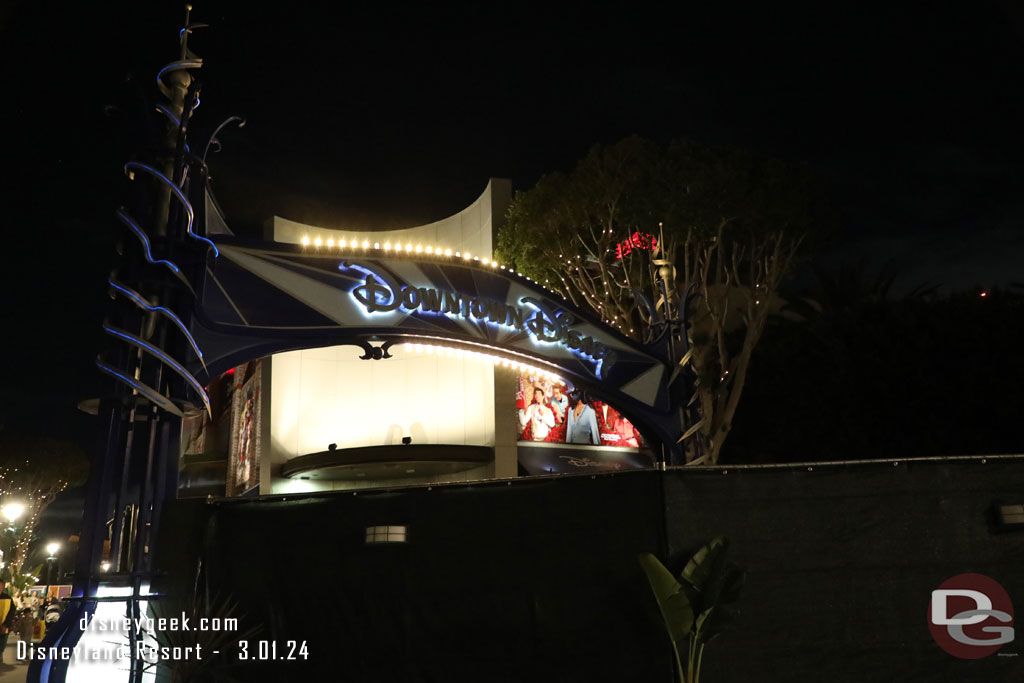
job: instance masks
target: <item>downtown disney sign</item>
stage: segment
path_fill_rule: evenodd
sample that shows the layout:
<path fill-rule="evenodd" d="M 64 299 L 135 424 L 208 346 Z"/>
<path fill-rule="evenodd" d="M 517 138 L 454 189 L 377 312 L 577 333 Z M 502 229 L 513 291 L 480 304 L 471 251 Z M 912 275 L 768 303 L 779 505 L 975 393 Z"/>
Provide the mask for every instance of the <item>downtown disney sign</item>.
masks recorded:
<path fill-rule="evenodd" d="M 603 379 L 617 360 L 616 351 L 573 327 L 576 321 L 571 313 L 532 296 L 521 297 L 517 303 L 499 301 L 479 295 L 469 295 L 448 289 L 402 285 L 392 278 L 349 261 L 343 261 L 338 270 L 353 270 L 363 275 L 363 281 L 350 291 L 351 297 L 370 314 L 385 314 L 399 310 L 458 318 L 507 327 L 530 336 L 540 343 L 560 345 L 596 364 L 593 371 L 596 377 Z"/>

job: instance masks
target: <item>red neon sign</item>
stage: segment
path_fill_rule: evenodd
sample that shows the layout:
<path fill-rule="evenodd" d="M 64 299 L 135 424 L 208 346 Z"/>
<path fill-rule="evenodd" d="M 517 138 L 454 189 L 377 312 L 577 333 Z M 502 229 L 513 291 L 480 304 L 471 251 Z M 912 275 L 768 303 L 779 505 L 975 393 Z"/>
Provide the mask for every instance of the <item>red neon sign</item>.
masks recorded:
<path fill-rule="evenodd" d="M 634 250 L 655 251 L 657 246 L 657 239 L 654 235 L 646 233 L 641 233 L 637 231 L 633 233 L 630 237 L 616 244 L 616 258 L 620 259 L 629 254 Z"/>

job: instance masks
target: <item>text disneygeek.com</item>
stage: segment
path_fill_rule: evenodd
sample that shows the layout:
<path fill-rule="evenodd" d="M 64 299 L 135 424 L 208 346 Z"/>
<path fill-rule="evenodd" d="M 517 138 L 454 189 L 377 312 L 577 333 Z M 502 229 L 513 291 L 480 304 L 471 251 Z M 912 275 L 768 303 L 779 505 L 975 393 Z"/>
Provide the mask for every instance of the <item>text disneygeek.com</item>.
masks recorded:
<path fill-rule="evenodd" d="M 21 660 L 60 660 L 74 662 L 114 662 L 131 659 L 152 663 L 176 661 L 195 661 L 218 657 L 239 661 L 291 660 L 308 660 L 309 654 L 306 641 L 239 640 L 226 643 L 221 639 L 216 649 L 200 643 L 176 646 L 159 645 L 160 635 L 169 632 L 232 632 L 238 630 L 238 620 L 231 618 L 191 618 L 182 613 L 180 617 L 161 618 L 153 619 L 148 617 L 104 619 L 83 617 L 79 624 L 84 634 L 81 642 L 73 647 L 47 647 L 31 646 L 21 640 L 17 644 L 17 657 Z M 129 633 L 138 634 L 134 643 L 129 641 Z M 99 641 L 88 639 L 89 635 L 102 637 Z"/>

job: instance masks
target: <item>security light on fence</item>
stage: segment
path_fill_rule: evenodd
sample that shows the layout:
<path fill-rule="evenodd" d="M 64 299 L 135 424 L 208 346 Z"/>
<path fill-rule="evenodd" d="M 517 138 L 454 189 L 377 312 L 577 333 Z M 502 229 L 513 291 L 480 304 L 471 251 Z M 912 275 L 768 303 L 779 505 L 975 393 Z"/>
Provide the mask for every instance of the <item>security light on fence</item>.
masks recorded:
<path fill-rule="evenodd" d="M 407 527 L 403 525 L 371 526 L 366 528 L 366 535 L 365 540 L 366 544 L 397 543 L 405 543 L 407 540 Z"/>

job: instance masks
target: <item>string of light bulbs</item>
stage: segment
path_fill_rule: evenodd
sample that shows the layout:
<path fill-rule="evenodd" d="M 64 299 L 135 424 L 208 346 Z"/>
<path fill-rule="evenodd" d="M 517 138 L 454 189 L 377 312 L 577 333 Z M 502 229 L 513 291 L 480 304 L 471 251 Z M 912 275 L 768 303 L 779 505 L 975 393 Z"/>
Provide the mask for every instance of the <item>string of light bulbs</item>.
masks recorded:
<path fill-rule="evenodd" d="M 399 255 L 403 254 L 420 256 L 445 257 L 460 259 L 468 264 L 477 265 L 503 270 L 526 280 L 544 289 L 565 299 L 565 297 L 528 276 L 487 257 L 474 256 L 469 252 L 439 246 L 385 241 L 386 242 L 342 238 L 337 240 L 333 238 L 324 239 L 320 236 L 312 237 L 305 235 L 300 240 L 301 246 L 309 248 L 335 250 L 351 250 L 356 249 L 382 251 L 386 255 L 394 254 Z"/>
<path fill-rule="evenodd" d="M 423 343 L 404 343 L 404 349 L 408 352 L 427 355 L 454 357 L 472 358 L 492 363 L 495 367 L 499 367 L 528 372 L 552 380 L 565 383 L 563 379 L 552 371 L 510 359 L 502 356 L 481 351 L 469 350 L 459 347 L 454 347 L 441 344 Z"/>

